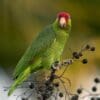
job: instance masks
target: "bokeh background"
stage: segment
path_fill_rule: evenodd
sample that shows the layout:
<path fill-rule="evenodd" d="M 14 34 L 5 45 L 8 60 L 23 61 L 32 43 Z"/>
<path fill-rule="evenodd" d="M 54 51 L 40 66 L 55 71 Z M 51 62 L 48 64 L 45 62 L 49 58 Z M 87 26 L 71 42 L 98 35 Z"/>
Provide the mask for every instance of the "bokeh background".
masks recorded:
<path fill-rule="evenodd" d="M 25 51 L 25 50 L 32 41 L 32 39 L 36 37 L 38 32 L 39 32 L 47 25 L 51 23 L 55 20 L 57 12 L 64 11 L 70 12 L 72 20 L 72 29 L 68 43 L 66 45 L 63 56 L 65 58 L 67 58 L 71 56 L 71 50 L 68 48 L 71 48 L 73 52 L 75 50 L 79 50 L 84 43 L 89 43 L 95 46 L 97 50 L 93 53 L 85 53 L 85 58 L 88 57 L 89 61 L 88 65 L 83 65 L 80 60 L 73 65 L 72 65 L 66 73 L 66 77 L 67 76 L 71 79 L 73 84 L 75 85 L 80 84 L 82 83 L 87 84 L 86 80 L 91 78 L 91 77 L 95 75 L 99 75 L 100 71 L 100 10 L 100 0 L 0 0 L 0 64 L 3 68 L 8 70 L 14 68 L 18 61 Z"/>

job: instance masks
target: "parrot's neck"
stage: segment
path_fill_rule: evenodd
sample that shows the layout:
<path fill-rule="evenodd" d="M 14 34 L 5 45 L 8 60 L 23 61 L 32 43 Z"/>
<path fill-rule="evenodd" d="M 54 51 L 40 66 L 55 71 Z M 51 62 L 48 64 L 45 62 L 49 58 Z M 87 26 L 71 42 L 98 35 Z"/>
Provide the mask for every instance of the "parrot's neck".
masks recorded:
<path fill-rule="evenodd" d="M 56 36 L 56 41 L 62 44 L 65 44 L 66 41 L 69 36 L 69 29 L 68 31 L 64 29 L 61 29 L 58 25 L 57 21 L 56 20 L 53 24 L 53 28 L 55 32 Z"/>
<path fill-rule="evenodd" d="M 55 50 L 56 52 L 54 53 L 58 55 L 56 55 L 56 60 L 59 60 L 61 56 L 66 42 L 69 36 L 69 34 L 67 33 L 68 32 L 62 29 L 60 29 L 57 25 L 59 24 L 54 23 L 53 25 L 53 29 L 56 36 L 56 37 L 54 45 L 56 49 Z"/>
<path fill-rule="evenodd" d="M 65 43 L 69 35 L 65 32 L 61 30 L 58 30 L 57 33 L 56 37 L 56 41 L 62 44 L 66 44 Z"/>

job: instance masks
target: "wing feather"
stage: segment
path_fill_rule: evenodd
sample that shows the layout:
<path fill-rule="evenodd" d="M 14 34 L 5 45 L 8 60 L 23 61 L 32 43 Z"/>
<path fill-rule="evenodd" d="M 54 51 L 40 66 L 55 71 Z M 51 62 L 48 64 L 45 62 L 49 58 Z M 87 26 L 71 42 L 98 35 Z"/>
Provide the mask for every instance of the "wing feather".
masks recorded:
<path fill-rule="evenodd" d="M 22 57 L 19 61 L 15 69 L 14 73 L 14 77 L 20 76 L 19 75 L 20 73 L 24 71 L 27 67 L 28 65 L 29 67 L 29 62 L 33 59 L 35 59 L 37 57 L 41 57 L 42 54 L 49 48 L 50 48 L 51 44 L 53 43 L 55 39 L 55 35 L 56 35 L 53 29 L 52 25 L 50 25 L 47 27 L 41 32 L 39 34 L 35 41 L 32 42 L 32 43 L 28 48 Z"/>

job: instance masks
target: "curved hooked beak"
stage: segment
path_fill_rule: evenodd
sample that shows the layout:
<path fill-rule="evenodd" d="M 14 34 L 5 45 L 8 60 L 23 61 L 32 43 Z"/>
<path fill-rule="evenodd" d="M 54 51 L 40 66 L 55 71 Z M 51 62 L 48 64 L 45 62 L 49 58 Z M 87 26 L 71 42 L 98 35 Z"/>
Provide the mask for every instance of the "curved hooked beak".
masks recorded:
<path fill-rule="evenodd" d="M 66 23 L 67 25 L 66 20 L 64 17 L 61 17 L 59 21 L 59 24 L 61 28 L 66 28 Z"/>

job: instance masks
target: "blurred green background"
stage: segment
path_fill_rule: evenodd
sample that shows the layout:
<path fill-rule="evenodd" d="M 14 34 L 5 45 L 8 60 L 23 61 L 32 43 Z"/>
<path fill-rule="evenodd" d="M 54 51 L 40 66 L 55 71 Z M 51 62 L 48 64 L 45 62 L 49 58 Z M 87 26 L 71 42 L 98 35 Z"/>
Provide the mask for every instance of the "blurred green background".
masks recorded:
<path fill-rule="evenodd" d="M 92 54 L 87 55 L 91 63 L 85 66 L 80 63 L 76 64 L 72 69 L 74 71 L 69 70 L 70 72 L 68 73 L 73 73 L 72 76 L 73 78 L 76 74 L 78 75 L 83 74 L 81 75 L 85 75 L 84 73 L 90 74 L 91 75 L 94 70 L 95 69 L 99 69 L 100 61 L 100 10 L 100 0 L 0 0 L 0 64 L 5 67 L 15 67 L 15 66 L 27 47 L 31 43 L 32 39 L 36 37 L 37 33 L 41 31 L 45 26 L 51 23 L 55 20 L 56 16 L 57 13 L 61 11 L 69 11 L 72 17 L 72 30 L 70 34 L 70 38 L 68 44 L 66 44 L 66 47 L 64 53 L 65 57 L 69 57 L 67 56 L 70 55 L 70 51 L 67 49 L 71 46 L 72 50 L 76 50 L 85 42 L 89 40 L 90 41 L 96 46 L 96 52 Z"/>

